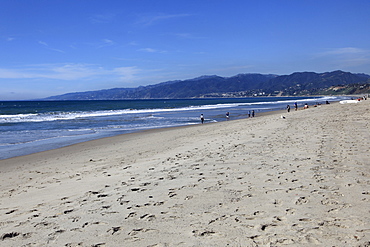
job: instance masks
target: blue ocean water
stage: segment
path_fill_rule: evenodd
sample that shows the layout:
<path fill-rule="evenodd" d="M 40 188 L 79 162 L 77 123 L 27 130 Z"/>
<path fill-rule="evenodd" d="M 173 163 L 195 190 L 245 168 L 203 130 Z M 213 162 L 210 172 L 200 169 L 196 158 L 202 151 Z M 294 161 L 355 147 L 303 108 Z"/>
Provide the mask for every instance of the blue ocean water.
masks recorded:
<path fill-rule="evenodd" d="M 230 119 L 247 118 L 249 112 L 254 110 L 257 117 L 259 112 L 285 109 L 288 104 L 292 106 L 296 101 L 300 107 L 305 104 L 325 103 L 325 101 L 335 101 L 346 99 L 345 97 L 317 97 L 313 98 L 291 97 L 255 97 L 251 98 L 190 99 L 163 99 L 104 101 L 0 101 L 0 159 L 4 159 L 57 148 L 85 141 L 148 129 L 190 125 L 200 123 L 200 114 L 204 114 L 206 123 L 224 121 L 226 112 L 230 112 Z"/>

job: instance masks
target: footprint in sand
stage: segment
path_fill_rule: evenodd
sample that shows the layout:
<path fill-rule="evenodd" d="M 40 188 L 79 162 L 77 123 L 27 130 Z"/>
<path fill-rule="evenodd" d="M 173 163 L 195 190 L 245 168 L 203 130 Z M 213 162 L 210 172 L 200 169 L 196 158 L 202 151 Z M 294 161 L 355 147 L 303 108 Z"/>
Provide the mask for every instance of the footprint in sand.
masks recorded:
<path fill-rule="evenodd" d="M 298 205 L 306 204 L 308 201 L 309 200 L 305 197 L 300 197 L 296 200 L 295 204 Z"/>
<path fill-rule="evenodd" d="M 291 215 L 295 214 L 296 209 L 292 208 L 289 208 L 285 210 L 286 214 L 290 214 Z"/>

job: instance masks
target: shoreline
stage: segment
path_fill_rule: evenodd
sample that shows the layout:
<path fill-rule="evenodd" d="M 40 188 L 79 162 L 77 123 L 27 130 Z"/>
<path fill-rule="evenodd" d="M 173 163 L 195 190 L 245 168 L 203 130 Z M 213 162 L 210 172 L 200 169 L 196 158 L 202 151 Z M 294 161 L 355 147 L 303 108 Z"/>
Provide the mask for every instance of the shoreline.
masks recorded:
<path fill-rule="evenodd" d="M 87 142 L 94 141 L 101 139 L 110 138 L 123 135 L 139 133 L 143 132 L 160 130 L 164 129 L 181 128 L 186 127 L 197 126 L 197 124 L 195 125 L 185 125 L 181 126 L 163 127 L 156 128 L 150 129 L 137 130 L 133 130 L 130 132 L 104 137 L 100 137 L 89 140 L 81 141 L 75 143 L 62 146 L 41 151 L 38 151 L 26 154 L 18 155 L 12 157 L 1 159 L 0 158 L 0 162 L 6 160 L 29 155 L 41 153 L 53 150 L 58 150 L 58 149 L 76 145 Z M 276 114 L 279 112 L 285 112 L 285 110 L 269 110 L 271 111 L 259 112 L 258 111 L 258 116 L 264 116 L 272 114 Z M 205 123 L 208 124 L 213 124 L 222 122 L 227 121 L 232 121 L 251 118 L 249 117 L 245 117 L 247 118 L 240 118 L 236 119 L 224 120 L 219 122 L 211 123 Z"/>
<path fill-rule="evenodd" d="M 0 202 L 1 241 L 8 246 L 123 246 L 283 246 L 287 245 L 312 246 L 366 246 L 370 238 L 370 219 L 368 210 L 370 199 L 370 167 L 369 100 L 356 104 L 345 104 L 334 103 L 297 111 L 274 111 L 251 118 L 196 125 L 147 130 L 94 140 L 56 149 L 0 161 L 2 180 Z"/>
<path fill-rule="evenodd" d="M 58 121 L 52 121 L 50 126 L 43 126 L 41 122 L 38 126 L 40 131 L 32 129 L 32 124 L 30 128 L 31 134 L 27 137 L 21 130 L 18 136 L 17 126 L 13 129 L 5 128 L 4 144 L 0 149 L 0 160 L 4 160 L 10 158 L 39 152 L 58 148 L 82 142 L 126 133 L 142 131 L 138 125 L 137 130 L 130 130 L 132 126 L 125 127 L 127 121 L 123 121 L 121 125 L 117 116 L 117 121 L 111 119 L 113 126 L 111 128 L 108 122 L 106 127 L 101 120 L 96 129 L 86 126 L 86 129 L 83 128 L 82 122 L 78 122 L 76 126 L 68 127 L 69 123 L 65 122 L 60 126 L 58 126 Z M 161 128 L 161 124 L 171 125 L 184 124 L 198 124 L 196 117 L 192 116 L 192 119 L 187 123 L 180 119 L 175 120 L 170 117 L 168 121 L 174 121 L 169 124 L 165 121 L 159 122 L 155 122 L 155 124 L 147 118 L 148 123 L 143 122 L 141 127 L 156 128 Z M 232 114 L 231 119 L 238 118 L 247 118 L 248 116 L 245 109 L 240 109 L 241 113 L 238 109 L 230 109 Z M 209 121 L 226 121 L 221 110 L 218 114 L 210 116 Z M 280 106 L 284 103 L 280 103 L 278 107 L 274 106 L 268 106 L 265 108 L 261 108 L 262 111 L 273 111 L 276 109 L 283 109 L 285 108 Z M 27 123 L 23 124 L 20 124 L 20 128 L 28 128 Z M 43 115 L 41 114 L 40 119 L 47 118 L 49 114 Z M 48 130 L 51 129 L 55 129 L 54 134 Z M 255 114 L 261 114 L 257 110 Z M 35 121 L 39 120 L 37 115 Z M 84 130 L 81 132 L 75 130 Z M 45 121 L 44 125 L 49 122 Z M 47 130 L 43 131 L 44 127 Z M 236 115 L 234 116 L 234 111 Z"/>
<path fill-rule="evenodd" d="M 141 136 L 139 135 L 144 135 L 148 133 L 156 133 L 160 134 L 162 132 L 172 130 L 176 130 L 184 128 L 190 128 L 200 126 L 202 126 L 202 124 L 201 123 L 194 125 L 189 125 L 168 127 L 148 129 L 140 130 L 132 132 L 105 137 L 100 138 L 81 142 L 61 147 L 33 153 L 24 155 L 22 155 L 0 160 L 0 168 L 3 163 L 12 163 L 12 159 L 21 159 L 28 160 L 31 156 L 35 156 L 42 155 L 48 152 L 54 153 L 51 155 L 56 155 L 60 152 L 68 152 L 73 151 L 76 146 L 83 145 L 83 146 L 87 145 L 91 145 L 95 146 L 104 145 L 112 139 L 112 142 L 117 141 L 121 139 L 125 139 L 126 135 L 128 139 L 135 138 L 136 135 Z M 203 125 L 215 125 L 226 122 L 239 121 L 247 121 L 256 118 L 263 117 L 271 115 L 275 115 L 277 116 L 286 113 L 286 110 L 275 110 L 271 111 L 262 112 L 258 113 L 258 116 L 246 118 L 225 120 L 224 121 L 207 123 L 203 124 Z M 93 143 L 96 142 L 96 144 Z M 66 151 L 63 150 L 66 149 Z"/>

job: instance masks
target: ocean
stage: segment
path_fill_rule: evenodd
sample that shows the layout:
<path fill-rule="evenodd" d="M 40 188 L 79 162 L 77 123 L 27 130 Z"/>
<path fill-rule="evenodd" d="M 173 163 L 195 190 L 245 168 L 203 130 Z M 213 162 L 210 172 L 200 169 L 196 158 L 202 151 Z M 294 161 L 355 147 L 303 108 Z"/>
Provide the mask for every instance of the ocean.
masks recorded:
<path fill-rule="evenodd" d="M 310 105 L 318 103 L 323 104 L 327 101 L 336 101 L 347 99 L 346 97 L 254 97 L 250 98 L 184 99 L 160 99 L 104 101 L 0 101 L 0 160 L 57 148 L 90 140 L 149 129 L 161 128 L 200 124 L 200 114 L 204 115 L 205 123 L 226 121 L 226 112 L 230 112 L 230 120 L 236 119 L 247 118 L 250 112 L 254 111 L 257 118 L 259 113 L 269 111 L 286 109 L 287 105 L 293 106 L 296 101 L 301 108 L 306 102 Z"/>

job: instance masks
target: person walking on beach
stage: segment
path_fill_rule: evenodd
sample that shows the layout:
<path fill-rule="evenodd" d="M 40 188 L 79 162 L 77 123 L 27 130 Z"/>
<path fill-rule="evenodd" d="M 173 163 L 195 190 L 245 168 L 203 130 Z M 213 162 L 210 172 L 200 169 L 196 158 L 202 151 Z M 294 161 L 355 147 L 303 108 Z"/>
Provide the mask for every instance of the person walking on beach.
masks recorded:
<path fill-rule="evenodd" d="M 298 110 L 298 106 L 296 101 L 294 104 L 295 110 L 296 112 Z"/>
<path fill-rule="evenodd" d="M 203 124 L 204 122 L 204 117 L 202 113 L 200 116 L 201 123 Z"/>
<path fill-rule="evenodd" d="M 290 105 L 287 105 L 287 112 L 290 112 Z"/>
<path fill-rule="evenodd" d="M 255 112 L 256 111 L 252 110 L 251 115 L 251 117 L 254 117 L 255 116 Z"/>
<path fill-rule="evenodd" d="M 230 116 L 229 112 L 226 112 L 226 118 L 228 121 Z"/>

